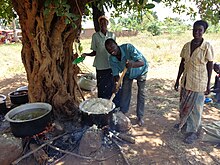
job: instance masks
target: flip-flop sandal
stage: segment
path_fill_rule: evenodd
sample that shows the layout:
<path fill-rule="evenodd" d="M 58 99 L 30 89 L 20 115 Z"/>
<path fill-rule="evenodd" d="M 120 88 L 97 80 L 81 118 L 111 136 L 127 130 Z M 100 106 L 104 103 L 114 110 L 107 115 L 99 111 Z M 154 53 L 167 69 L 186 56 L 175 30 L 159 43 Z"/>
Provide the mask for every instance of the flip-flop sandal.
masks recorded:
<path fill-rule="evenodd" d="M 178 129 L 179 129 L 179 125 L 181 124 L 178 123 L 174 125 L 173 128 Z"/>
<path fill-rule="evenodd" d="M 188 144 L 191 144 L 198 139 L 198 135 L 195 133 L 193 133 L 191 134 L 184 139 L 184 142 Z"/>

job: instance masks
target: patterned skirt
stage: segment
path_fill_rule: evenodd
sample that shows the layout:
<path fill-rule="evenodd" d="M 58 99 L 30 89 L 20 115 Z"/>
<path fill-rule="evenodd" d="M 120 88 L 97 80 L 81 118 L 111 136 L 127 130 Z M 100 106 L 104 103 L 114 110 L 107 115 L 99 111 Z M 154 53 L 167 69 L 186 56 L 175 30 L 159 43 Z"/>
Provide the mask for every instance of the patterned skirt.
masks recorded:
<path fill-rule="evenodd" d="M 180 97 L 180 103 L 179 110 L 180 120 L 179 131 L 185 124 L 186 128 L 186 133 L 193 132 L 197 132 L 201 124 L 202 112 L 203 112 L 204 102 L 205 97 L 204 92 L 195 92 L 188 90 L 184 89 L 186 88 L 181 88 Z"/>

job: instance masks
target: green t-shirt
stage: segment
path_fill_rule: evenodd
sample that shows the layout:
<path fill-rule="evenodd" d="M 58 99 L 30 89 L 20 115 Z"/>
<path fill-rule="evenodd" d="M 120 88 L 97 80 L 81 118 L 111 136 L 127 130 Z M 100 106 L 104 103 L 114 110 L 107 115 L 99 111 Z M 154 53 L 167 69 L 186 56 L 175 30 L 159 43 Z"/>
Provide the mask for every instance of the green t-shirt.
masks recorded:
<path fill-rule="evenodd" d="M 105 47 L 105 41 L 109 38 L 116 39 L 116 37 L 114 33 L 110 32 L 107 31 L 106 35 L 105 35 L 101 32 L 97 32 L 93 34 L 92 38 L 91 49 L 97 52 L 96 53 L 96 54 L 93 65 L 98 70 L 110 69 L 109 58 L 110 54 L 107 51 Z"/>

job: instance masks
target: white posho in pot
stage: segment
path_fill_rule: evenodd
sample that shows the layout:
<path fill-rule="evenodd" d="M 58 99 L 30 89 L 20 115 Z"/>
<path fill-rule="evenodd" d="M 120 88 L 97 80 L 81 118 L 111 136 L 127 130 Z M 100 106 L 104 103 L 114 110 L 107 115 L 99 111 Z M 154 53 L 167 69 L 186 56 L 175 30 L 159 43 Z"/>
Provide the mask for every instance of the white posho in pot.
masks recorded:
<path fill-rule="evenodd" d="M 100 98 L 91 98 L 93 99 L 86 100 L 79 105 L 79 108 L 84 112 L 88 114 L 107 114 L 112 111 L 115 107 L 115 104 L 110 101 L 111 100 Z"/>

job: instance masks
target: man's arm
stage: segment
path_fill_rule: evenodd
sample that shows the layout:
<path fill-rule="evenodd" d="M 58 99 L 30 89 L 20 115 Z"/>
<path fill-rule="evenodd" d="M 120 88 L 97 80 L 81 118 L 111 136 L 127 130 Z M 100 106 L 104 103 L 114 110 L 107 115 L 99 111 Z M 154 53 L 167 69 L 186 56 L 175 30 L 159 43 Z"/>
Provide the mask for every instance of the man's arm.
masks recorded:
<path fill-rule="evenodd" d="M 144 62 L 141 60 L 137 60 L 139 61 L 127 61 L 126 63 L 126 67 L 129 68 L 137 68 L 143 66 L 144 66 Z"/>
<path fill-rule="evenodd" d="M 96 55 L 96 51 L 92 51 L 91 53 L 84 53 L 80 56 L 86 57 L 87 56 L 95 56 Z"/>

